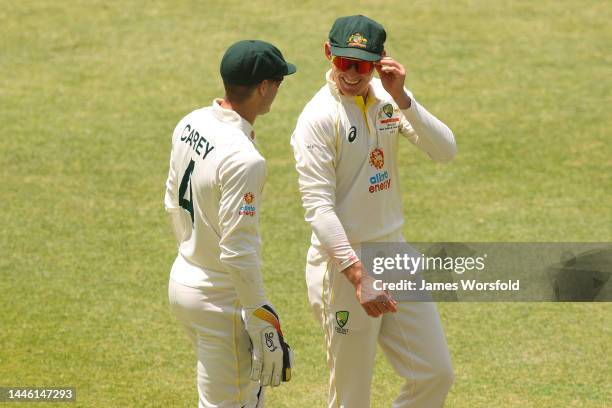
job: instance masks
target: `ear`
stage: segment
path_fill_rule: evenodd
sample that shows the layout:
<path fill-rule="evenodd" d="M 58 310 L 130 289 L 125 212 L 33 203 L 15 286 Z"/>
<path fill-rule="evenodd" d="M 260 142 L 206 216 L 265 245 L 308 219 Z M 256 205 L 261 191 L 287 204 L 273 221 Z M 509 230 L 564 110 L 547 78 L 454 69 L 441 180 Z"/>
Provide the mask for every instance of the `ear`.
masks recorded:
<path fill-rule="evenodd" d="M 260 96 L 264 96 L 266 93 L 269 86 L 270 81 L 268 80 L 264 80 L 258 85 L 257 90 L 257 91 Z"/>
<path fill-rule="evenodd" d="M 384 48 L 381 54 L 381 55 L 383 58 L 386 57 L 387 53 L 386 55 L 386 51 Z"/>
<path fill-rule="evenodd" d="M 327 40 L 324 44 L 324 49 L 325 55 L 328 60 L 331 60 L 331 55 L 332 57 L 331 51 L 331 47 L 329 42 Z"/>

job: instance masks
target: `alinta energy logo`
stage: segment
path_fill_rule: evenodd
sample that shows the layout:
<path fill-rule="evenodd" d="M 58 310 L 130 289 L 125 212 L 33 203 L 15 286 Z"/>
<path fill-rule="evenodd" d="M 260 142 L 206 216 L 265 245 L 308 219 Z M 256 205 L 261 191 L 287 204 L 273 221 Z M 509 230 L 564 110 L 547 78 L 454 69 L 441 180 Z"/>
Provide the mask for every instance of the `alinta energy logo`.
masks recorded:
<path fill-rule="evenodd" d="M 250 204 L 254 203 L 253 202 L 255 198 L 253 193 L 249 192 L 248 192 L 243 195 L 243 200 L 246 204 L 241 206 L 239 211 L 239 215 L 254 216 L 256 213 L 256 207 Z"/>
<path fill-rule="evenodd" d="M 377 172 L 377 173 L 369 178 L 369 184 L 370 182 L 369 191 L 370 193 L 374 193 L 385 190 L 390 189 L 391 181 L 387 170 Z M 383 150 L 379 148 L 375 148 L 370 154 L 369 162 L 371 166 L 378 170 L 382 170 L 384 167 L 384 154 Z"/>
<path fill-rule="evenodd" d="M 375 148 L 370 154 L 369 163 L 374 167 L 379 170 L 383 168 L 384 166 L 384 154 L 383 150 L 379 148 Z"/>

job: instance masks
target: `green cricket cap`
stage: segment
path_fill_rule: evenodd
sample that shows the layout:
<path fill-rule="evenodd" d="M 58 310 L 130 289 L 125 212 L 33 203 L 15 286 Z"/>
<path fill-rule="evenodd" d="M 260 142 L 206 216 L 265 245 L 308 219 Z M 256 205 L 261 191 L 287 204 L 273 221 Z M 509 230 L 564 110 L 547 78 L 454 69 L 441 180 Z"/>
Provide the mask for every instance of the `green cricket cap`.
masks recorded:
<path fill-rule="evenodd" d="M 227 49 L 222 59 L 220 66 L 220 72 L 224 83 L 234 85 L 253 85 L 267 79 L 282 78 L 283 76 L 292 74 L 296 72 L 296 68 L 293 64 L 286 62 L 280 50 L 273 45 L 264 41 L 256 40 L 245 40 L 234 43 Z"/>
<path fill-rule="evenodd" d="M 355 15 L 338 18 L 334 23 L 329 34 L 329 39 L 332 55 L 340 56 L 370 61 L 377 61 L 381 59 L 384 48 L 384 43 L 386 39 L 386 32 L 381 24 L 363 15 Z"/>

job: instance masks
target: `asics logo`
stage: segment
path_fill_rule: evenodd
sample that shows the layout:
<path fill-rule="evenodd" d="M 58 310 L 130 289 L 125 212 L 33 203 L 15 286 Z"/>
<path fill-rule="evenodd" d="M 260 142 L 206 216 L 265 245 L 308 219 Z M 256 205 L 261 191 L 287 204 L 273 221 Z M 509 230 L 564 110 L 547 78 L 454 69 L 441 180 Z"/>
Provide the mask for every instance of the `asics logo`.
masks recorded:
<path fill-rule="evenodd" d="M 349 142 L 350 143 L 354 142 L 357 136 L 357 131 L 355 126 L 351 126 L 349 130 L 349 132 L 347 136 L 347 139 Z"/>

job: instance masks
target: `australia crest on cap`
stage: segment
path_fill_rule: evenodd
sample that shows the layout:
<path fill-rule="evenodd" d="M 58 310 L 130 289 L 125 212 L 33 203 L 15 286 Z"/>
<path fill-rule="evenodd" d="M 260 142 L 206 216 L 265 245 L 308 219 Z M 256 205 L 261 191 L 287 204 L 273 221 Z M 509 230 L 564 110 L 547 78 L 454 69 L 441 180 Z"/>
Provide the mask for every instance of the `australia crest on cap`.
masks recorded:
<path fill-rule="evenodd" d="M 351 35 L 348 40 L 347 43 L 348 46 L 354 46 L 358 47 L 365 48 L 368 41 L 368 39 L 363 36 L 363 34 L 356 32 Z"/>

